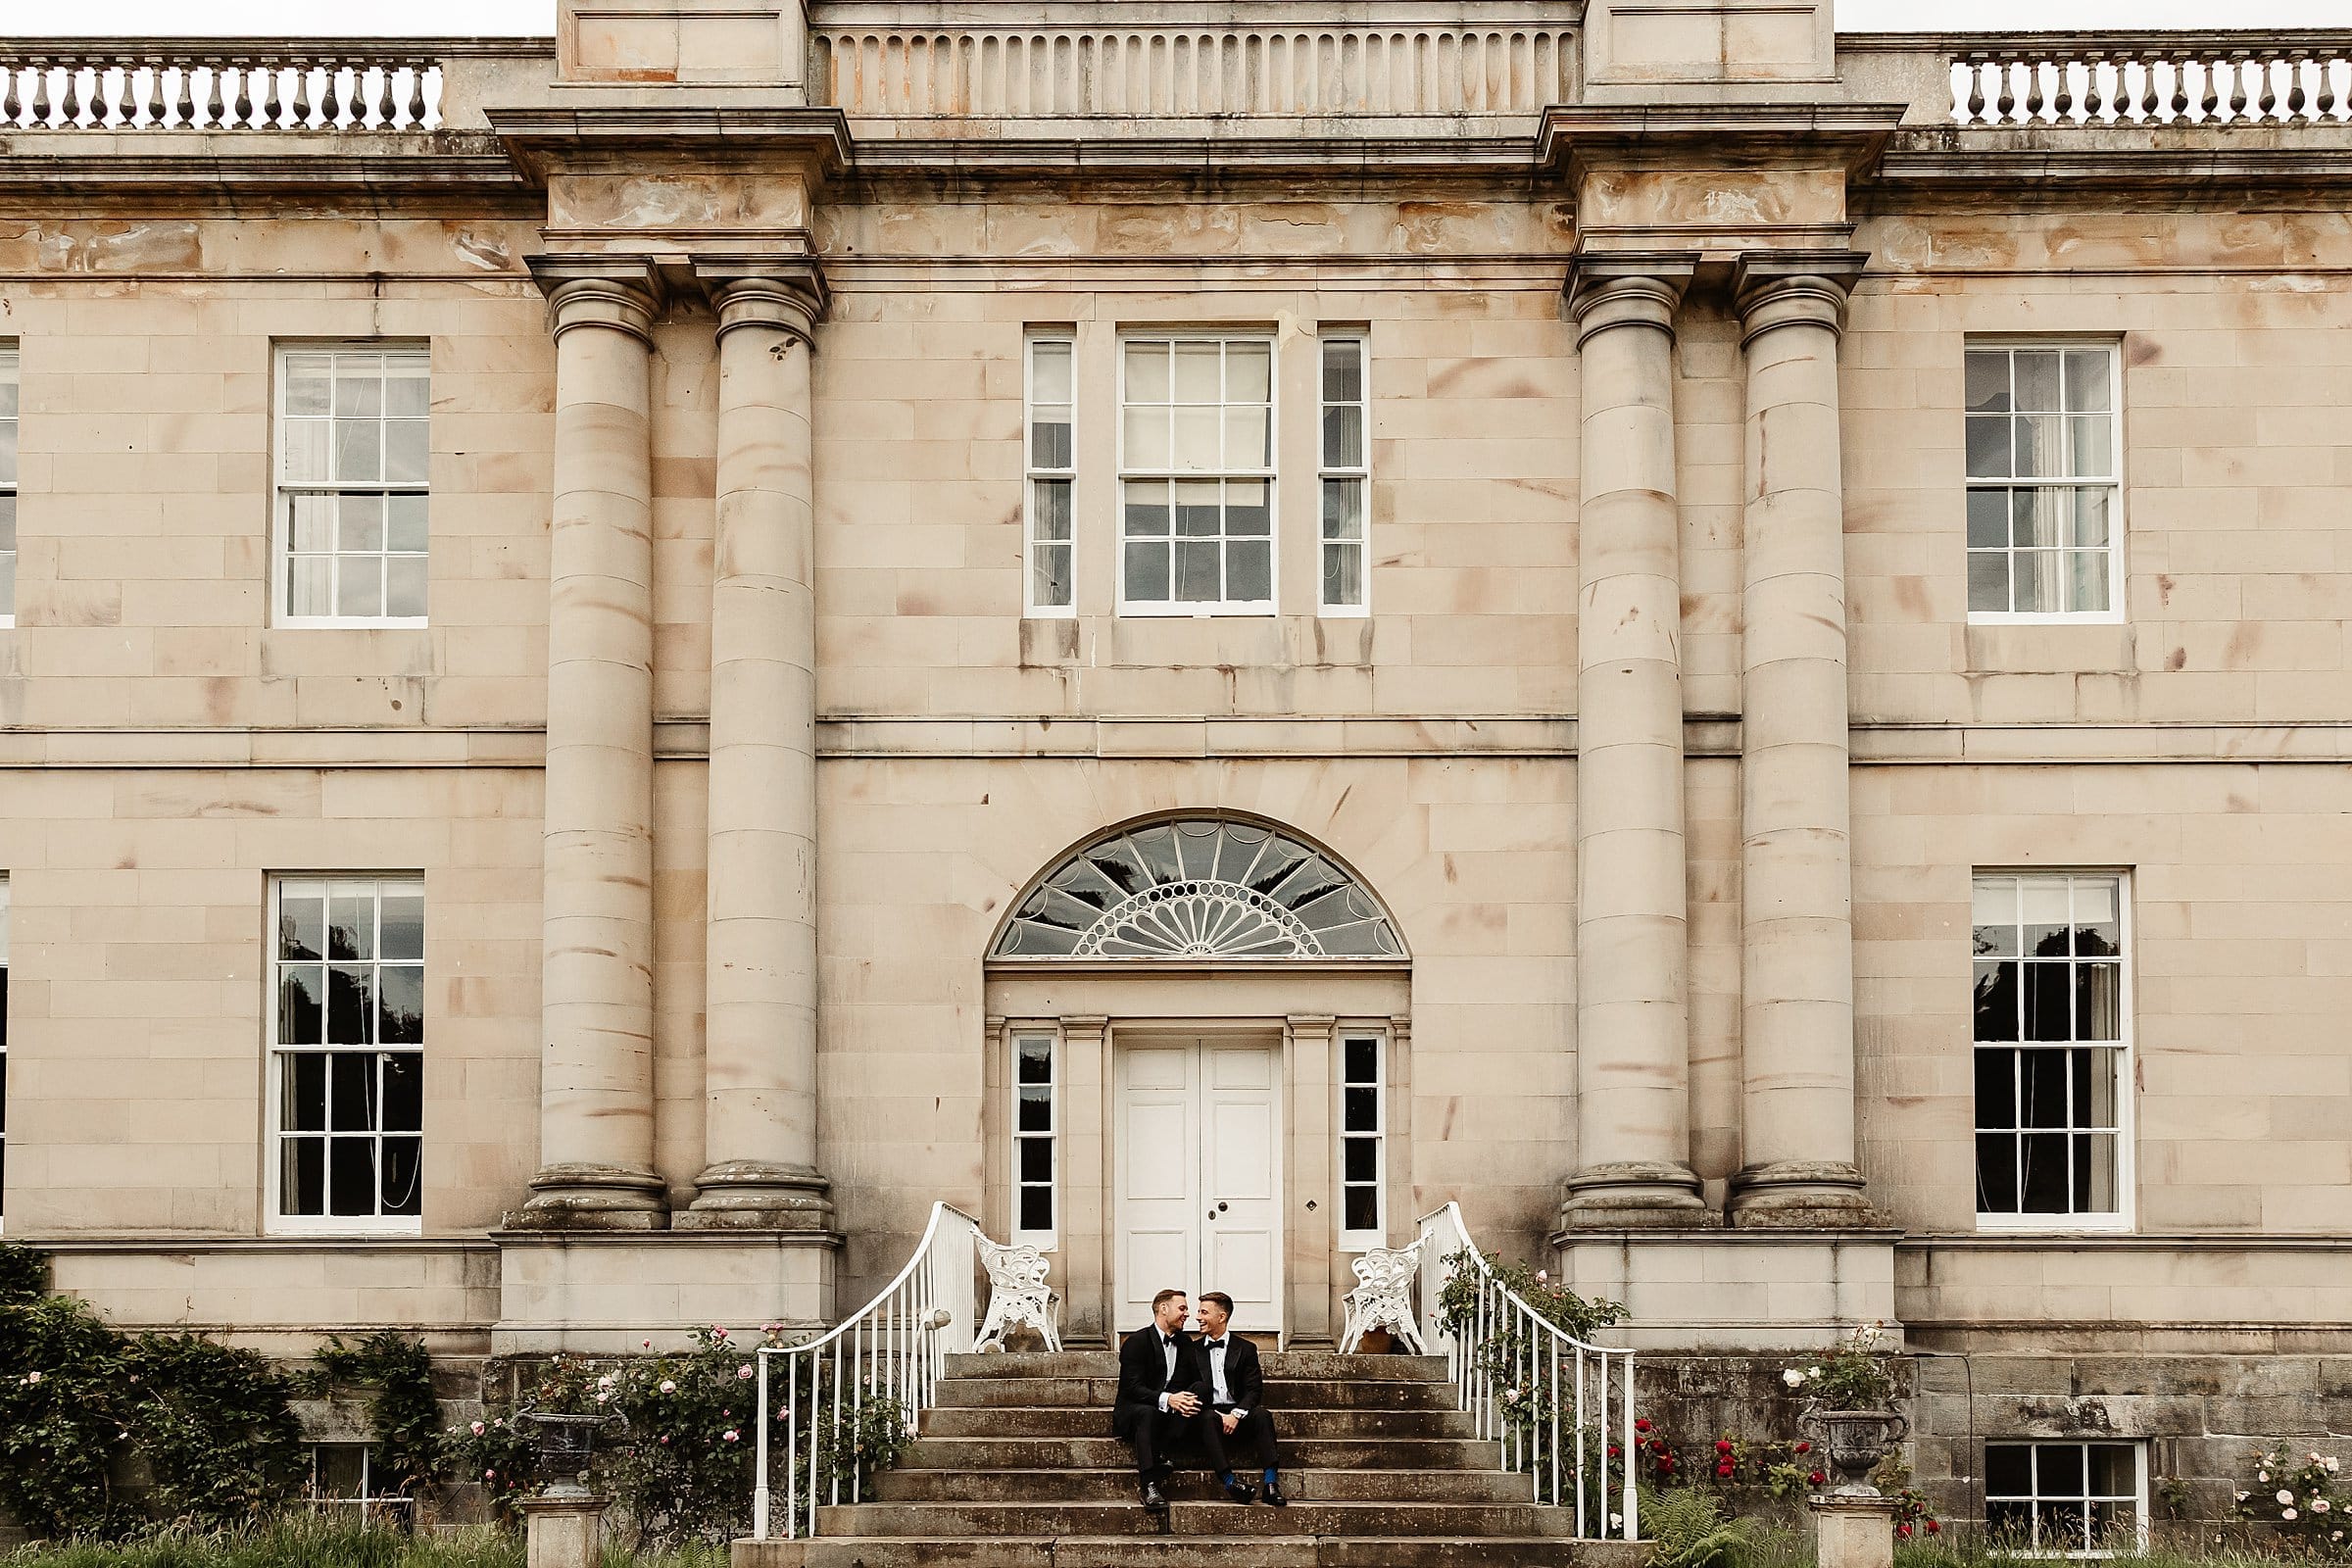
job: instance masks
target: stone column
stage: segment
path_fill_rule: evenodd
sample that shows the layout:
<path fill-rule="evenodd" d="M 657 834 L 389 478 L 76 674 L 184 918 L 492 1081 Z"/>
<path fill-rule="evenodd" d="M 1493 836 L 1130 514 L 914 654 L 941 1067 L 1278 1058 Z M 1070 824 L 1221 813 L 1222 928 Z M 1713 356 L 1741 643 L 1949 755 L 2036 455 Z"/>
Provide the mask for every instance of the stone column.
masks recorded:
<path fill-rule="evenodd" d="M 1336 1094 L 1335 1015 L 1291 1014 L 1286 1019 L 1290 1147 L 1282 1200 L 1287 1248 L 1285 1304 L 1289 1333 L 1285 1343 L 1304 1348 L 1336 1346 L 1333 1313 L 1340 1185 L 1335 1165 L 1334 1104 Z"/>
<path fill-rule="evenodd" d="M 536 1196 L 509 1222 L 518 1228 L 658 1229 L 664 1223 L 662 1185 L 653 1168 L 651 348 L 660 296 L 651 268 L 622 258 L 542 259 L 532 269 L 548 295 L 557 361 L 544 829 L 541 1168 L 531 1183 Z"/>
<path fill-rule="evenodd" d="M 705 273 L 716 306 L 719 366 L 710 720 L 706 1049 L 706 1167 L 679 1228 L 831 1229 L 832 1210 L 817 1163 L 816 1054 L 817 1028 L 815 688 L 810 407 L 811 332 L 824 308 L 823 285 L 811 267 L 793 273 Z"/>
<path fill-rule="evenodd" d="M 1576 986 L 1580 1170 L 1567 1181 L 1560 1224 L 1582 1229 L 1713 1223 L 1689 1161 L 1688 1029 L 1679 561 L 1672 322 L 1690 270 L 1688 260 L 1581 258 L 1569 298 L 1581 359 L 1582 443 L 1579 531 Z"/>
<path fill-rule="evenodd" d="M 1060 1174 L 1059 1275 L 1065 1298 L 1064 1345 L 1114 1343 L 1121 1326 L 1114 1319 L 1110 1229 L 1115 1211 L 1109 1128 L 1115 1093 L 1107 1015 L 1063 1015 L 1060 1019 L 1062 1086 L 1061 1101 L 1065 1127 Z"/>
<path fill-rule="evenodd" d="M 1736 296 L 1743 327 L 1746 396 L 1742 694 L 1742 995 L 1743 1167 L 1732 1181 L 1732 1222 L 1742 1227 L 1855 1226 L 1872 1221 L 1856 1163 L 1847 690 L 1838 359 L 1843 303 L 1864 258 L 1841 253 L 1745 261 Z"/>

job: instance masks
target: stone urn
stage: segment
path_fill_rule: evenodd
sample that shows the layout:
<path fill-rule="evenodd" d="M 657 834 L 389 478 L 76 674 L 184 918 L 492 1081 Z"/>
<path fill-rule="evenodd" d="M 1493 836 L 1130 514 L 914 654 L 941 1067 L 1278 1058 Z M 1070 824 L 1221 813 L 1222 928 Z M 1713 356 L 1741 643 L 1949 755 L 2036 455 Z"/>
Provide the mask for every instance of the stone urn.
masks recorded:
<path fill-rule="evenodd" d="M 1878 1490 L 1867 1479 L 1872 1470 L 1908 1433 L 1907 1419 L 1891 1409 L 1840 1410 L 1813 1408 L 1800 1417 L 1799 1426 L 1818 1443 L 1837 1484 L 1828 1490 L 1831 1495 L 1878 1496 Z"/>

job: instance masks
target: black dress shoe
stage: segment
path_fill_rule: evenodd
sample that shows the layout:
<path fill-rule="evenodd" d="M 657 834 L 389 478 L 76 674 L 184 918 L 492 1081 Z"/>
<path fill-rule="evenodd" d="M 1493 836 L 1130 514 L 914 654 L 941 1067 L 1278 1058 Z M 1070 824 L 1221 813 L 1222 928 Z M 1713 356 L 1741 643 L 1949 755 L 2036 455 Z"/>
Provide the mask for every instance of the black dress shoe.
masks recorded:
<path fill-rule="evenodd" d="M 1249 1504 L 1256 1500 L 1256 1494 L 1248 1482 L 1237 1479 L 1226 1484 L 1225 1491 L 1230 1500 L 1242 1504 Z"/>
<path fill-rule="evenodd" d="M 1142 1504 L 1147 1511 L 1164 1513 L 1168 1507 L 1167 1498 L 1156 1482 L 1147 1482 L 1143 1488 Z"/>
<path fill-rule="evenodd" d="M 1262 1500 L 1267 1504 L 1279 1508 L 1288 1506 L 1289 1500 L 1282 1491 L 1279 1479 L 1266 1481 L 1262 1494 Z"/>

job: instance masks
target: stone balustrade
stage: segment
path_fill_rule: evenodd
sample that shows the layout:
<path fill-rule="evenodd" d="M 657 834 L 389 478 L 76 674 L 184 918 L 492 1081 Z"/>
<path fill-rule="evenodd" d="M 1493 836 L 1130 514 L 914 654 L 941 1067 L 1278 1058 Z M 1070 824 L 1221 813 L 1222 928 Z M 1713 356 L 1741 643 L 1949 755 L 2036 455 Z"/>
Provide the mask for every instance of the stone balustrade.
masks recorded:
<path fill-rule="evenodd" d="M 0 132 L 425 132 L 481 125 L 479 105 L 546 81 L 552 66 L 552 48 L 544 39 L 0 39 Z"/>
<path fill-rule="evenodd" d="M 1532 115 L 1572 96 L 1576 30 L 1568 25 L 1465 26 L 1456 24 L 1203 25 L 1170 24 L 913 27 L 886 25 L 823 26 L 814 33 L 814 94 L 857 119 L 1066 119 L 1228 116 L 1333 118 Z"/>
<path fill-rule="evenodd" d="M 2123 38 L 2052 34 L 1990 40 L 1955 51 L 1950 65 L 1952 120 L 1963 126 L 2164 124 L 2230 125 L 2341 122 L 2352 118 L 2352 34 L 2267 35 L 2190 33 L 2159 38 Z"/>

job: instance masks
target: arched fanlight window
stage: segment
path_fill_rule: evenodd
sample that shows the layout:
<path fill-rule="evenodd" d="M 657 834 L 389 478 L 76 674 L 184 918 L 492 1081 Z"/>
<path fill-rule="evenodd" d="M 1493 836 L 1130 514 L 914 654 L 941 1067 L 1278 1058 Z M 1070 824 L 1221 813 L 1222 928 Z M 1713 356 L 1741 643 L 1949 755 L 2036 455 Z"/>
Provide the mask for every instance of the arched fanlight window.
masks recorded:
<path fill-rule="evenodd" d="M 1371 893 L 1324 854 L 1273 828 L 1218 815 L 1164 820 L 1113 831 L 1076 853 L 1045 878 L 1015 910 L 993 955 L 1009 958 L 1394 958 L 1405 956 L 1394 927 Z"/>

